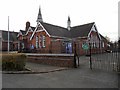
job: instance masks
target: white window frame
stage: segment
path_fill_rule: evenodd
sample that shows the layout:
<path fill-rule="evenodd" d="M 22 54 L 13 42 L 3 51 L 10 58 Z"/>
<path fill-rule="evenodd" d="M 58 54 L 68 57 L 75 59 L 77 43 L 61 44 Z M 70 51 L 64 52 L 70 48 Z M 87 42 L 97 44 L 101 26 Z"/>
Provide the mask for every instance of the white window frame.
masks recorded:
<path fill-rule="evenodd" d="M 42 36 L 39 36 L 39 46 L 41 49 L 42 45 Z"/>
<path fill-rule="evenodd" d="M 26 48 L 25 47 L 23 42 L 22 45 L 22 49 Z"/>
<path fill-rule="evenodd" d="M 46 46 L 46 38 L 43 34 L 42 39 L 42 47 L 45 48 Z"/>
<path fill-rule="evenodd" d="M 39 48 L 39 38 L 40 37 L 36 36 L 36 48 Z"/>
<path fill-rule="evenodd" d="M 102 44 L 103 49 L 105 46 L 103 41 Z"/>

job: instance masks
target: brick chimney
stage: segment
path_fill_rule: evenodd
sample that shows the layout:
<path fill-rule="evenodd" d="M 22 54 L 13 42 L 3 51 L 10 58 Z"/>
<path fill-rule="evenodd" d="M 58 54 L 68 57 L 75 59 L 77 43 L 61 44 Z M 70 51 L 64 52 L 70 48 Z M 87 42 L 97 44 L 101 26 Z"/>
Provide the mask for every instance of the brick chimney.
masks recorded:
<path fill-rule="evenodd" d="M 27 31 L 30 26 L 30 22 L 28 20 L 26 23 L 25 31 Z"/>

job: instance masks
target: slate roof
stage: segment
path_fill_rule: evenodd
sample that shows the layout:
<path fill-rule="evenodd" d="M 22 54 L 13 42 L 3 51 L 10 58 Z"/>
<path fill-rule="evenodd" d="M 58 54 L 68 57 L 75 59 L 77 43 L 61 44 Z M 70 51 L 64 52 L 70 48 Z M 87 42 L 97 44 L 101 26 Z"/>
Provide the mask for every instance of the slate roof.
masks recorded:
<path fill-rule="evenodd" d="M 104 36 L 99 33 L 100 36 L 103 41 L 108 41 Z"/>
<path fill-rule="evenodd" d="M 94 23 L 94 22 L 82 25 L 71 27 L 71 28 L 70 32 L 69 30 L 66 29 L 68 28 L 65 28 L 58 26 L 46 23 L 42 22 L 41 23 L 43 26 L 51 36 L 55 36 L 64 37 L 73 38 L 80 37 L 84 37 L 88 36 L 89 33 Z"/>
<path fill-rule="evenodd" d="M 22 30 L 19 31 L 23 34 L 21 35 L 25 35 L 27 32 L 28 31 Z M 31 28 L 34 32 L 35 29 L 36 28 L 31 26 Z"/>
<path fill-rule="evenodd" d="M 31 27 L 34 32 L 35 29 L 36 28 L 31 26 Z"/>
<path fill-rule="evenodd" d="M 70 33 L 67 29 L 67 28 L 62 27 L 50 24 L 41 22 L 41 23 L 43 26 L 51 36 L 55 36 L 64 37 L 70 37 Z"/>
<path fill-rule="evenodd" d="M 10 34 L 9 39 L 11 41 L 17 41 L 17 38 L 18 32 L 9 31 L 9 36 Z M 8 31 L 1 30 L 2 32 L 2 40 L 4 41 L 8 40 Z"/>
<path fill-rule="evenodd" d="M 71 31 L 70 29 L 71 34 L 71 38 L 80 37 L 87 37 L 91 29 L 94 24 L 94 22 L 92 23 L 90 23 L 82 25 L 71 27 Z"/>
<path fill-rule="evenodd" d="M 23 34 L 21 35 L 25 35 L 26 33 L 26 31 L 25 30 L 21 30 L 19 31 Z"/>

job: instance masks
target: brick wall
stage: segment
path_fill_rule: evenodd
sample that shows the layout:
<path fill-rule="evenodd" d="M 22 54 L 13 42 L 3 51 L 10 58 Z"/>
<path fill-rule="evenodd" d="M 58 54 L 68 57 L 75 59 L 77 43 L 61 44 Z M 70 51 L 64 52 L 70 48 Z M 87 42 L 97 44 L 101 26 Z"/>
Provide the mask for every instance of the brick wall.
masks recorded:
<path fill-rule="evenodd" d="M 36 63 L 45 64 L 57 66 L 66 67 L 73 67 L 74 66 L 74 62 L 73 61 L 74 57 L 72 56 L 28 56 L 27 58 L 27 62 L 28 61 Z"/>
<path fill-rule="evenodd" d="M 107 49 L 107 42 L 103 41 L 104 42 L 104 47 L 101 47 L 101 45 L 100 45 L 100 39 L 99 39 L 97 32 L 92 31 L 90 34 L 91 38 L 94 39 L 95 43 L 99 44 L 99 46 L 97 47 L 95 46 L 95 47 L 91 47 L 91 53 L 98 53 L 101 52 L 101 51 L 104 52 Z M 83 43 L 86 42 L 87 38 L 82 38 L 77 41 L 76 41 L 76 47 L 77 49 L 76 50 L 78 54 L 80 54 L 80 55 L 86 55 L 86 54 L 89 54 L 89 50 L 83 50 L 82 45 Z M 90 41 L 91 42 L 91 46 L 94 43 L 92 41 Z M 73 47 L 73 50 L 74 50 L 74 47 Z M 94 37 L 94 38 L 93 38 Z M 101 47 L 101 48 L 100 48 Z"/>
<path fill-rule="evenodd" d="M 9 49 L 10 51 L 17 50 L 18 50 L 18 42 L 9 42 Z M 2 41 L 2 49 L 3 51 L 7 51 L 8 49 L 8 41 Z"/>
<path fill-rule="evenodd" d="M 49 36 L 47 35 L 45 31 L 41 32 L 34 33 L 36 34 L 34 35 L 32 41 L 31 39 L 31 44 L 33 44 L 36 48 L 36 36 L 38 36 L 40 39 L 40 36 L 44 35 L 45 37 L 45 47 L 44 47 L 39 48 L 41 47 L 37 48 L 36 49 L 36 52 L 42 53 L 40 52 L 45 53 L 49 53 L 50 49 L 50 40 L 51 40 Z"/>
<path fill-rule="evenodd" d="M 2 49 L 3 51 L 7 51 L 8 49 L 8 42 L 2 42 Z"/>
<path fill-rule="evenodd" d="M 57 40 L 59 41 L 51 41 L 51 48 L 50 46 L 51 53 L 61 53 L 61 41 Z"/>

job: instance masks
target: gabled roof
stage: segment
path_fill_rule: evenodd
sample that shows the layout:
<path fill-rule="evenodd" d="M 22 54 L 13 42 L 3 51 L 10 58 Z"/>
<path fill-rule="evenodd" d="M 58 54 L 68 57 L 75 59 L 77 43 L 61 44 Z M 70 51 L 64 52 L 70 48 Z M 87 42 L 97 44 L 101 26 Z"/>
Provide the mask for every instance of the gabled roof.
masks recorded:
<path fill-rule="evenodd" d="M 50 24 L 43 22 L 42 17 L 41 10 L 39 6 L 39 10 L 37 20 L 37 26 L 35 27 L 30 27 L 33 28 L 33 32 L 30 38 L 30 41 L 32 39 L 34 35 L 38 28 L 38 32 L 39 30 L 39 26 L 40 24 L 43 29 L 42 32 L 44 30 L 47 34 L 49 37 L 55 37 L 58 36 L 56 37 L 74 38 L 81 37 L 79 38 L 84 37 L 89 37 L 90 32 L 91 33 L 93 25 L 94 27 L 95 25 L 95 23 L 94 22 L 82 25 L 72 27 L 71 26 L 69 31 L 69 28 L 66 28 Z M 68 21 L 70 25 L 70 18 L 68 15 Z M 95 31 L 97 31 L 96 27 L 95 27 Z"/>
<path fill-rule="evenodd" d="M 19 31 L 23 34 L 21 35 L 25 35 L 26 33 L 26 31 L 25 30 L 21 30 Z"/>
<path fill-rule="evenodd" d="M 12 41 L 17 41 L 17 37 L 18 33 L 19 32 L 9 31 L 9 40 Z M 3 41 L 7 41 L 8 39 L 8 31 L 1 30 L 2 32 L 2 39 Z"/>
<path fill-rule="evenodd" d="M 34 32 L 35 29 L 36 28 L 31 26 L 31 28 Z"/>
<path fill-rule="evenodd" d="M 58 37 L 62 38 L 60 37 L 65 38 L 76 38 L 80 37 L 80 38 L 84 37 L 88 37 L 89 33 L 91 32 L 92 28 L 95 24 L 94 22 L 82 25 L 71 27 L 71 29 L 69 30 L 66 28 L 59 26 L 53 25 L 48 23 L 42 22 L 40 22 L 40 23 L 44 29 L 50 37 Z M 31 40 L 34 35 L 36 31 L 38 26 L 34 27 L 31 27 L 33 30 L 34 31 L 30 39 Z M 97 32 L 96 28 L 95 29 Z"/>
<path fill-rule="evenodd" d="M 48 33 L 52 36 L 66 37 L 70 37 L 70 33 L 67 29 L 67 28 L 62 27 L 50 24 L 42 22 L 41 23 Z"/>
<path fill-rule="evenodd" d="M 83 37 L 87 37 L 91 29 L 94 24 L 94 22 L 92 23 L 90 23 L 82 25 L 71 27 L 71 30 L 70 31 L 66 28 L 54 25 L 42 22 L 43 23 L 41 23 L 48 33 L 52 36 L 66 37 L 70 38 Z"/>
<path fill-rule="evenodd" d="M 71 38 L 80 37 L 87 37 L 91 29 L 94 24 L 94 22 L 92 23 L 90 23 L 82 25 L 71 27 L 71 31 L 70 29 L 71 34 Z"/>
<path fill-rule="evenodd" d="M 108 41 L 104 36 L 99 33 L 99 35 L 100 35 L 102 40 L 105 41 L 107 41 L 108 43 Z"/>
<path fill-rule="evenodd" d="M 30 26 L 25 32 L 24 30 L 25 33 L 23 34 L 27 35 L 29 31 L 30 33 L 31 31 L 34 32 L 35 28 L 35 27 Z"/>

